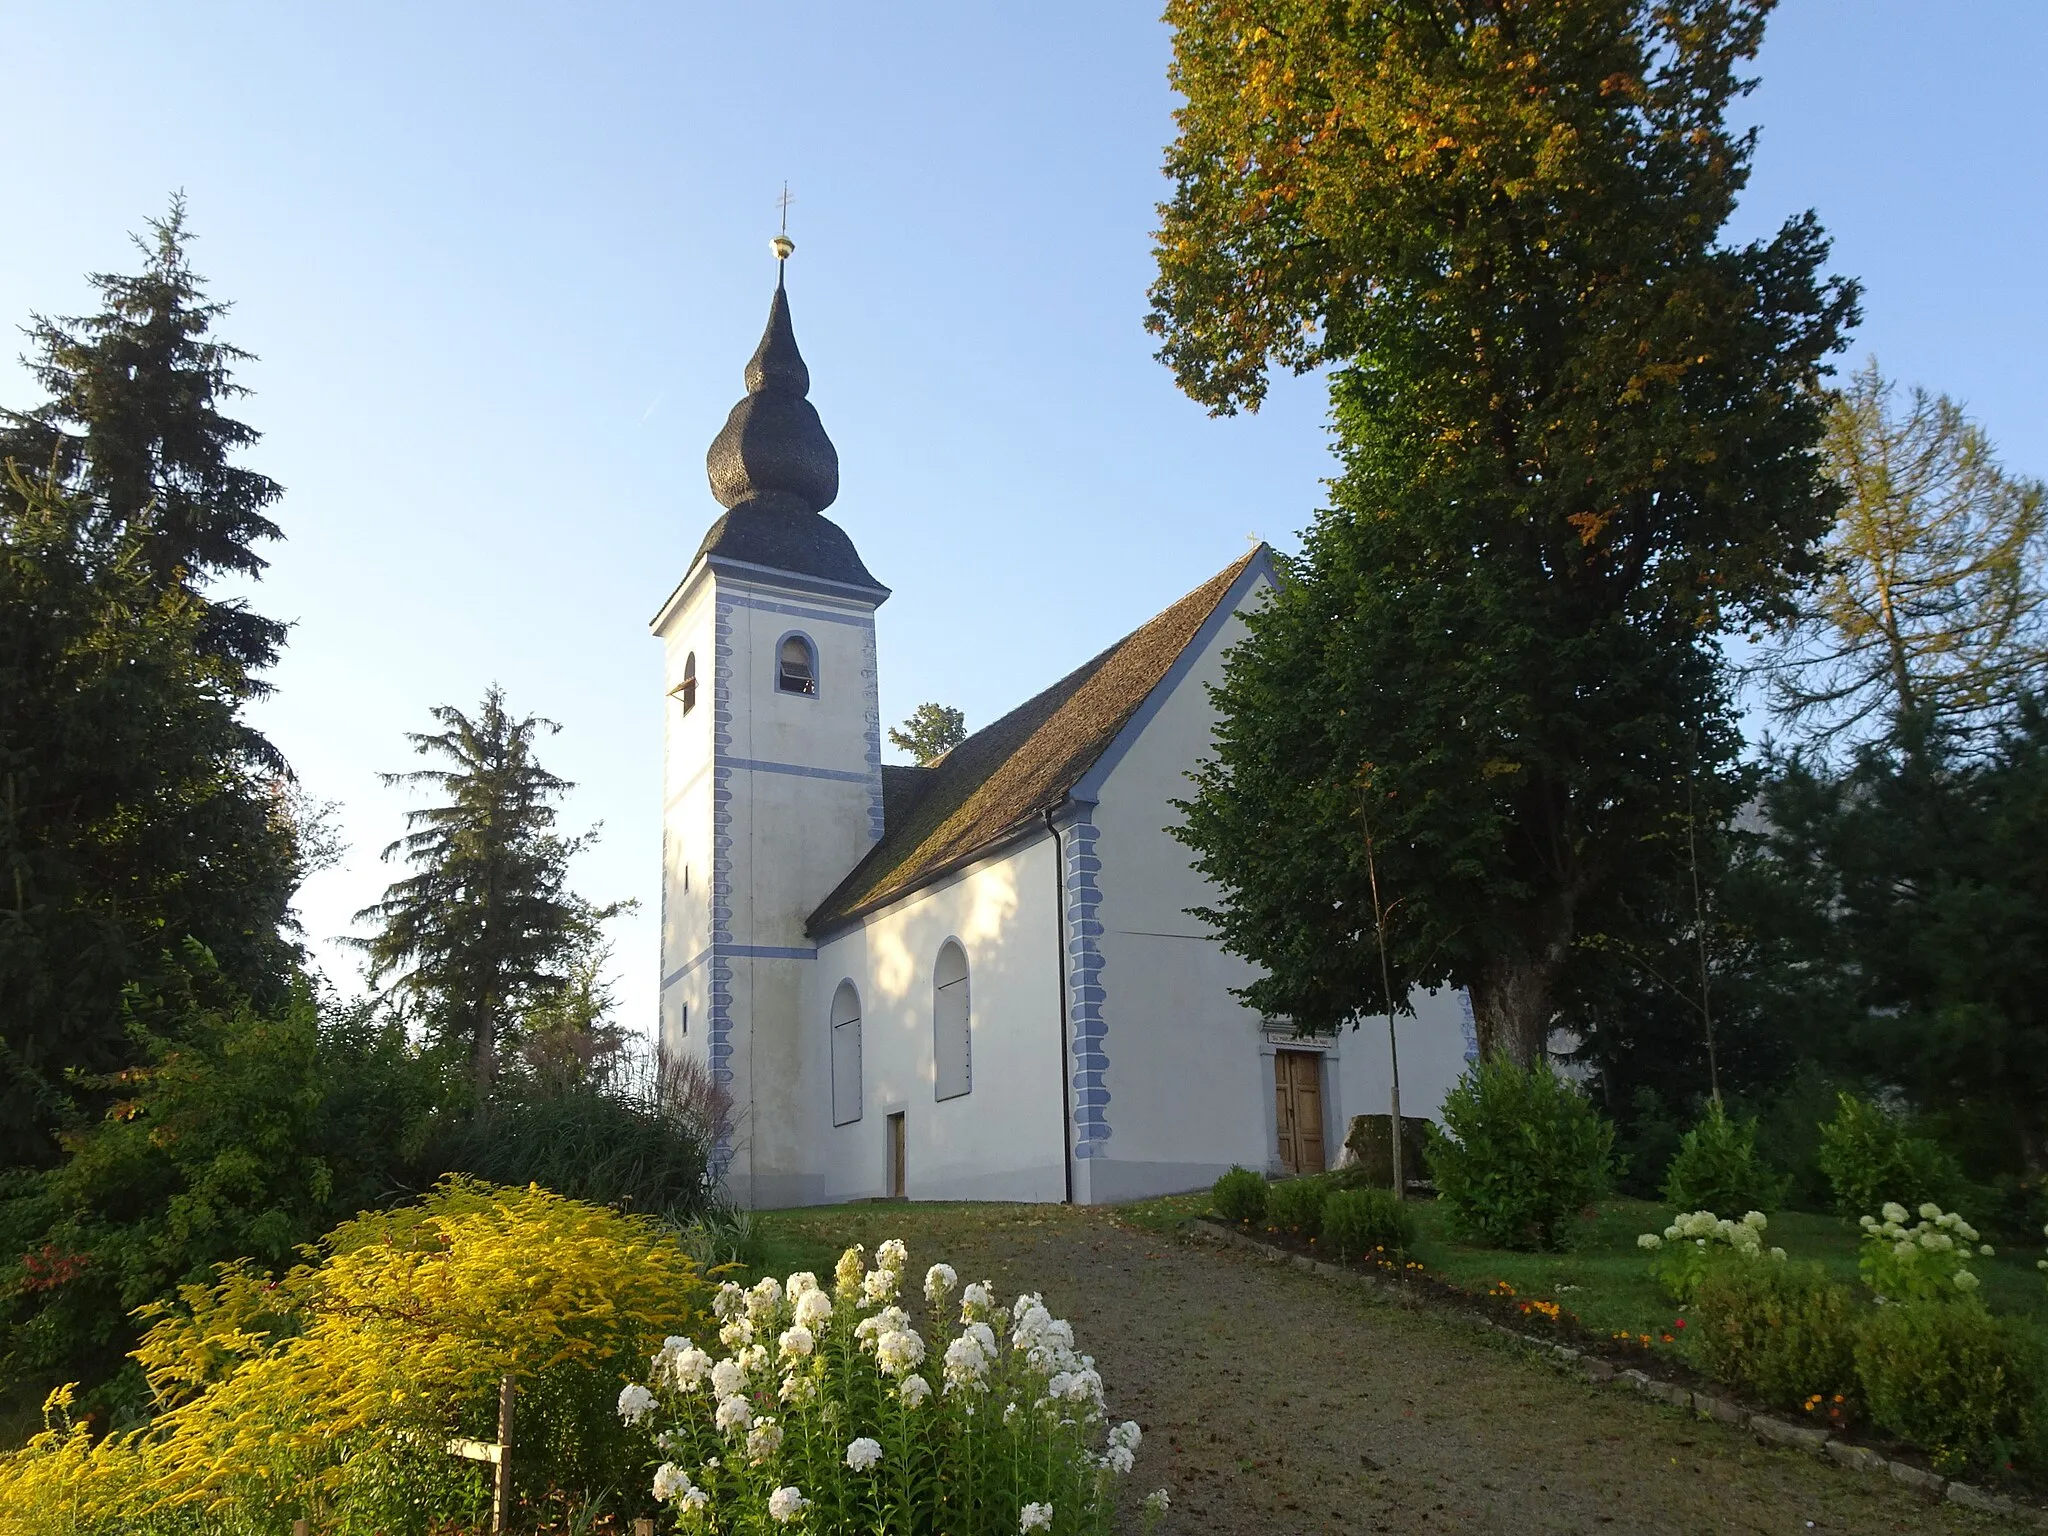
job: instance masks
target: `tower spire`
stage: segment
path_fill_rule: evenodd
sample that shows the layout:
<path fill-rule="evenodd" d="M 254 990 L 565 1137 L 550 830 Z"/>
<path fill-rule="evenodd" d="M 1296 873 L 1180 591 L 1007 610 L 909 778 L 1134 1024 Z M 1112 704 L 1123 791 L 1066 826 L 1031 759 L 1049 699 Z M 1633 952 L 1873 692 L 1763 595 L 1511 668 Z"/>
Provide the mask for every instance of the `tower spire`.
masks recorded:
<path fill-rule="evenodd" d="M 782 233 L 773 242 L 778 261 L 778 281 L 762 338 L 744 371 L 747 394 L 734 408 L 707 455 L 707 469 L 714 497 L 728 509 L 758 506 L 765 510 L 820 512 L 837 498 L 839 477 L 837 452 L 807 396 L 811 377 L 795 341 L 783 273 L 794 244 Z"/>
<path fill-rule="evenodd" d="M 746 394 L 735 406 L 707 452 L 707 473 L 712 493 L 726 510 L 706 535 L 694 562 L 723 560 L 827 581 L 885 599 L 887 591 L 866 569 L 845 531 L 820 514 L 836 500 L 839 489 L 839 456 L 808 396 L 811 375 L 795 340 L 785 279 L 787 259 L 796 247 L 786 234 L 787 188 L 782 199 L 783 229 L 771 242 L 778 265 L 778 279 L 761 339 L 745 368 Z"/>

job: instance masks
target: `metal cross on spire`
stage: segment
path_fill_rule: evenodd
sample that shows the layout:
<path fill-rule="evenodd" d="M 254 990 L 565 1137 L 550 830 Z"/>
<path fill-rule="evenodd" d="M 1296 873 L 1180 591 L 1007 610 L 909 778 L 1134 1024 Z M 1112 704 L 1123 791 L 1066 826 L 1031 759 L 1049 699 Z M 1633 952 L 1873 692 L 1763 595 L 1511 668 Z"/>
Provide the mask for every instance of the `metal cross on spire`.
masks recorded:
<path fill-rule="evenodd" d="M 785 181 L 777 203 L 780 213 L 780 230 L 771 243 L 779 262 L 785 262 L 795 249 L 794 243 L 787 235 L 788 208 L 794 200 Z"/>

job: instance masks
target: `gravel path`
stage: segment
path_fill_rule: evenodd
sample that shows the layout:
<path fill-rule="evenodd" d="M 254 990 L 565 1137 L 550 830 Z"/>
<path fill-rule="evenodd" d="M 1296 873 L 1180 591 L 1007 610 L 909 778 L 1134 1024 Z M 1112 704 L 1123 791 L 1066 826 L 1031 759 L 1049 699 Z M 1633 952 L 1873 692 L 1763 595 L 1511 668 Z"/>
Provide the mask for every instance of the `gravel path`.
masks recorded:
<path fill-rule="evenodd" d="M 1994 1532 L 2008 1525 L 1792 1451 L 1765 1448 L 1747 1433 L 1566 1376 L 1443 1317 L 1414 1312 L 1283 1265 L 1129 1228 L 1105 1212 L 1052 1207 L 891 1205 L 776 1218 L 777 1226 L 833 1245 L 903 1236 L 916 1269 L 943 1257 L 968 1277 L 994 1280 L 1001 1294 L 1042 1289 L 1049 1307 L 1074 1321 L 1081 1347 L 1097 1356 L 1115 1416 L 1137 1418 L 1146 1432 L 1130 1492 L 1167 1485 L 1174 1503 L 1164 1533 L 1434 1532 Z"/>

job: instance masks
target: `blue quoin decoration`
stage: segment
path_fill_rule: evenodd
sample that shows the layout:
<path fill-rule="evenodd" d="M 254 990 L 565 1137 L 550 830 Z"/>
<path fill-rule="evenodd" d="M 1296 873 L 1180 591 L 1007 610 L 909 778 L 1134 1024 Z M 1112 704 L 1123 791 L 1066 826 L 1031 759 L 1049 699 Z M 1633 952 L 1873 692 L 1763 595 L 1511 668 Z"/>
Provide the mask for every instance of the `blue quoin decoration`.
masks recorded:
<path fill-rule="evenodd" d="M 1111 1098 L 1106 1082 L 1107 1069 L 1104 966 L 1100 942 L 1103 928 L 1098 916 L 1102 895 L 1097 881 L 1102 867 L 1096 852 L 1099 830 L 1088 820 L 1079 820 L 1067 829 L 1065 885 L 1067 917 L 1067 954 L 1072 1060 L 1072 1086 L 1075 1158 L 1105 1157 L 1112 1132 L 1107 1113 Z"/>
<path fill-rule="evenodd" d="M 732 768 L 728 760 L 732 742 L 732 599 L 720 593 L 715 603 L 713 689 L 713 797 L 710 903 L 710 953 L 707 992 L 708 1063 L 714 1083 L 729 1090 L 734 1079 L 732 1067 L 732 970 L 726 951 L 731 943 Z M 729 1127 L 711 1148 L 711 1170 L 714 1178 L 723 1178 L 732 1161 L 734 1149 Z"/>

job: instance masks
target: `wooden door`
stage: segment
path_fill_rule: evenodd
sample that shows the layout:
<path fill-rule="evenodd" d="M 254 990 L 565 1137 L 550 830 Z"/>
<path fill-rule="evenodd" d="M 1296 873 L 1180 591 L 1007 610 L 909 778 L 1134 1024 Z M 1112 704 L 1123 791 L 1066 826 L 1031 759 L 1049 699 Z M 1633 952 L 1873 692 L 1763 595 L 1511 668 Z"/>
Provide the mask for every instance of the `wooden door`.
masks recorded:
<path fill-rule="evenodd" d="M 1320 1173 L 1326 1168 L 1321 1089 L 1321 1053 L 1309 1051 L 1280 1050 L 1275 1053 L 1276 1103 L 1280 1161 L 1285 1171 L 1292 1174 Z"/>
<path fill-rule="evenodd" d="M 905 1113 L 898 1112 L 888 1116 L 887 1123 L 888 1194 L 890 1198 L 904 1198 L 906 1194 L 905 1154 L 906 1150 Z"/>

